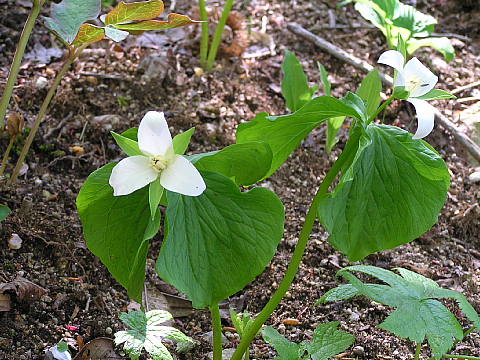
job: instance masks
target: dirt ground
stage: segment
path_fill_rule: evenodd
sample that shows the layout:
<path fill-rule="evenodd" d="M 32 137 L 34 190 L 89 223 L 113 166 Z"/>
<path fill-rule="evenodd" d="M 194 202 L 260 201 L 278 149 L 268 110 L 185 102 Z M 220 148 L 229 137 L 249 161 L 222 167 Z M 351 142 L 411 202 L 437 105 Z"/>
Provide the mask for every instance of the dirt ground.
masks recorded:
<path fill-rule="evenodd" d="M 237 2 L 235 9 L 244 16 L 244 27 L 250 31 L 250 46 L 243 58 L 222 52 L 215 71 L 198 76 L 198 36 L 194 28 L 138 39 L 133 38 L 117 45 L 104 41 L 86 50 L 63 82 L 28 156 L 28 169 L 15 188 L 0 191 L 0 203 L 7 203 L 14 211 L 0 227 L 0 283 L 10 281 L 20 275 L 49 291 L 33 303 L 14 301 L 11 312 L 0 312 L 0 359 L 43 359 L 44 351 L 64 338 L 74 345 L 100 337 L 113 337 L 113 333 L 124 328 L 117 317 L 130 303 L 124 290 L 85 246 L 74 201 L 81 186 L 91 171 L 123 156 L 110 135 L 110 130 L 121 131 L 137 125 L 146 110 L 165 111 L 174 133 L 196 126 L 190 149 L 192 153 L 214 150 L 233 143 L 236 126 L 262 111 L 278 114 L 287 112 L 280 92 L 282 52 L 287 49 L 295 52 L 305 66 L 311 81 L 320 81 L 315 62 L 320 61 L 330 73 L 334 95 L 339 96 L 357 87 L 364 75 L 291 34 L 285 24 L 296 22 L 373 64 L 386 47 L 380 32 L 370 27 L 351 6 L 337 9 L 335 0 L 316 1 L 246 0 Z M 480 313 L 480 188 L 467 179 L 476 165 L 468 162 L 466 152 L 440 126 L 426 139 L 444 156 L 452 175 L 452 185 L 438 224 L 414 242 L 367 258 L 363 263 L 389 268 L 402 266 L 434 279 L 442 286 L 462 292 Z M 312 305 L 324 292 L 338 284 L 334 274 L 349 261 L 327 243 L 325 229 L 316 226 L 295 283 L 268 323 L 294 341 L 308 340 L 317 324 L 338 319 L 342 328 L 356 335 L 356 343 L 344 356 L 351 359 L 412 359 L 413 345 L 376 327 L 392 310 L 362 298 L 321 306 Z M 258 313 L 282 278 L 309 205 L 317 186 L 345 143 L 345 128 L 336 150 L 329 156 L 324 150 L 325 128 L 313 132 L 282 168 L 263 184 L 276 192 L 285 204 L 287 215 L 285 236 L 274 259 L 263 274 L 230 302 L 240 310 Z M 436 32 L 468 36 L 452 39 L 458 56 L 448 65 L 439 54 L 431 50 L 421 50 L 416 56 L 429 63 L 440 78 L 439 87 L 449 90 L 477 81 L 480 68 L 480 11 L 475 2 L 446 0 L 417 0 L 417 7 L 440 20 Z M 50 49 L 59 45 L 43 27 L 37 25 L 27 51 L 32 55 L 22 67 L 12 107 L 31 124 L 47 90 L 41 86 L 44 78 L 51 82 L 55 71 L 61 66 L 60 51 Z M 20 29 L 26 18 L 28 1 L 0 0 L 0 90 L 4 84 Z M 205 359 L 212 348 L 208 341 L 209 312 L 200 310 L 174 320 L 177 326 L 199 342 L 189 353 L 176 355 L 178 359 Z M 180 295 L 160 281 L 153 269 L 161 242 L 158 235 L 152 242 L 147 274 L 149 287 L 176 295 Z M 405 104 L 397 103 L 387 116 L 391 123 L 412 130 L 416 124 Z M 480 356 L 480 333 L 473 333 L 457 346 L 457 353 Z M 273 359 L 276 353 L 258 337 L 251 349 L 251 359 Z M 455 122 L 457 113 L 473 103 L 443 101 L 435 104 Z M 195 14 L 190 1 L 177 0 L 175 12 Z M 7 242 L 13 232 L 24 240 L 19 250 L 8 249 Z M 225 348 L 233 348 L 238 342 L 237 334 L 227 333 Z M 478 88 L 459 93 L 461 97 L 478 96 Z M 465 328 L 470 325 L 450 302 L 449 307 L 460 317 Z M 2 154 L 9 140 L 0 136 L 0 147 Z M 344 28 L 328 28 L 333 20 Z M 20 148 L 17 144 L 13 157 L 16 161 Z M 226 317 L 223 326 L 232 326 Z M 233 35 L 228 33 L 227 46 Z"/>

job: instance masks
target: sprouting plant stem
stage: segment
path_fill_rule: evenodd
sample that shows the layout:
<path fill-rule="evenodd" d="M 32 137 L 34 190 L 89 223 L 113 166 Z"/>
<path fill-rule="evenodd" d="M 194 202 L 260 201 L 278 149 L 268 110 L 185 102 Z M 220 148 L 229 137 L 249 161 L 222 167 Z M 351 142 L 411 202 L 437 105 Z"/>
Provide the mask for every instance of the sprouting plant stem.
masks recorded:
<path fill-rule="evenodd" d="M 9 143 L 3 157 L 0 169 L 0 177 L 2 177 L 6 168 L 11 150 L 15 141 L 16 136 L 11 136 L 10 139 Z"/>
<path fill-rule="evenodd" d="M 373 122 L 376 118 L 386 107 L 392 103 L 395 98 L 392 96 L 390 96 L 377 110 L 370 118 L 368 122 L 369 123 Z"/>
<path fill-rule="evenodd" d="M 16 49 L 13 61 L 11 65 L 6 85 L 5 86 L 4 91 L 0 100 L 0 129 L 5 128 L 5 117 L 10 99 L 12 95 L 14 86 L 16 82 L 18 73 L 20 69 L 22 59 L 31 33 L 35 24 L 35 22 L 40 13 L 42 7 L 46 0 L 40 1 L 33 1 L 32 9 L 27 19 Z"/>
<path fill-rule="evenodd" d="M 218 304 L 210 306 L 211 315 L 212 319 L 213 333 L 213 360 L 222 360 L 222 330 L 220 312 Z"/>
<path fill-rule="evenodd" d="M 68 57 L 65 61 L 61 69 L 56 76 L 53 83 L 48 92 L 41 106 L 39 113 L 38 113 L 32 128 L 22 149 L 11 177 L 8 183 L 9 185 L 15 183 L 22 167 L 26 156 L 42 121 L 47 113 L 48 107 L 61 81 L 74 61 L 80 54 L 86 46 L 85 45 L 77 49 L 70 51 Z"/>
<path fill-rule="evenodd" d="M 219 46 L 221 42 L 225 26 L 229 15 L 233 6 L 234 0 L 226 0 L 226 2 L 220 19 L 218 24 L 217 24 L 208 55 L 206 66 L 206 70 L 211 70 L 215 61 L 217 54 Z"/>
<path fill-rule="evenodd" d="M 206 0 L 199 0 L 200 16 L 200 20 L 203 21 L 202 26 L 202 30 L 200 48 L 200 62 L 202 66 L 206 66 L 207 58 L 208 54 L 209 38 L 209 32 L 208 15 L 207 11 Z"/>
<path fill-rule="evenodd" d="M 447 354 L 443 355 L 444 358 L 455 359 L 459 359 L 476 360 L 480 360 L 480 357 L 471 356 L 465 355 L 458 355 Z"/>
<path fill-rule="evenodd" d="M 422 343 L 420 342 L 418 343 L 416 343 L 416 347 L 414 360 L 420 360 L 420 358 Z"/>
<path fill-rule="evenodd" d="M 282 299 L 290 287 L 298 271 L 300 264 L 308 243 L 317 215 L 317 209 L 323 197 L 327 194 L 328 190 L 340 171 L 346 166 L 352 162 L 358 147 L 359 138 L 359 134 L 351 137 L 342 153 L 327 173 L 316 194 L 307 213 L 298 241 L 291 259 L 283 279 L 272 297 L 258 315 L 254 321 L 247 328 L 236 350 L 230 360 L 241 360 L 242 356 L 248 349 L 251 342 L 262 326 L 271 315 Z"/>

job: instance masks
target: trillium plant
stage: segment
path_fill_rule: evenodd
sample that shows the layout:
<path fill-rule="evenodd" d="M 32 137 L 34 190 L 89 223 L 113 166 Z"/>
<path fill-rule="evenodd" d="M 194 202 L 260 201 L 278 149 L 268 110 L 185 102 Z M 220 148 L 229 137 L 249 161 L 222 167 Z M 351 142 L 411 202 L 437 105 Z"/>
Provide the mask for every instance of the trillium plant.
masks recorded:
<path fill-rule="evenodd" d="M 284 74 L 282 89 L 290 113 L 278 116 L 262 113 L 238 126 L 235 144 L 212 152 L 185 155 L 195 128 L 183 132 L 173 129 L 173 139 L 162 112 L 147 111 L 137 128 L 111 134 L 128 157 L 106 165 L 91 174 L 80 191 L 77 202 L 87 245 L 134 300 L 141 302 L 150 240 L 158 234 L 163 236 L 155 269 L 160 278 L 174 286 L 190 300 L 196 309 L 209 308 L 212 316 L 214 360 L 222 360 L 222 347 L 219 302 L 239 292 L 262 272 L 272 259 L 283 236 L 285 219 L 284 205 L 274 192 L 258 184 L 276 172 L 312 131 L 333 119 L 350 122 L 348 140 L 320 184 L 308 210 L 286 273 L 275 292 L 259 313 L 241 319 L 234 311 L 232 322 L 242 336 L 231 360 L 248 359 L 250 344 L 282 299 L 293 281 L 317 219 L 329 235 L 327 241 L 353 261 L 360 261 L 368 255 L 413 241 L 434 226 L 446 199 L 451 179 L 448 168 L 438 153 L 424 139 L 433 128 L 432 107 L 424 101 L 454 97 L 444 91 L 433 89 L 439 79 L 416 59 L 406 61 L 405 49 L 398 52 L 385 52 L 378 61 L 395 68 L 395 87 L 386 101 L 381 101 L 382 84 L 378 70 L 372 70 L 356 90 L 339 99 L 331 96 L 325 68 L 322 78 L 326 95 L 316 96 L 319 86 L 310 87 L 301 65 L 293 53 L 287 52 L 282 68 Z M 263 334 L 284 359 L 327 359 L 347 349 L 354 341 L 352 336 L 337 328 L 339 323 L 327 323 L 316 328 L 312 341 L 297 344 L 291 343 L 271 328 L 264 329 Z M 395 99 L 407 100 L 416 107 L 418 118 L 418 129 L 414 135 L 398 127 L 384 124 L 376 117 Z M 435 356 L 452 348 L 456 343 L 447 340 L 445 347 L 435 347 Z M 350 297 L 365 293 L 355 282 Z M 414 342 L 422 344 L 428 332 L 414 336 Z"/>

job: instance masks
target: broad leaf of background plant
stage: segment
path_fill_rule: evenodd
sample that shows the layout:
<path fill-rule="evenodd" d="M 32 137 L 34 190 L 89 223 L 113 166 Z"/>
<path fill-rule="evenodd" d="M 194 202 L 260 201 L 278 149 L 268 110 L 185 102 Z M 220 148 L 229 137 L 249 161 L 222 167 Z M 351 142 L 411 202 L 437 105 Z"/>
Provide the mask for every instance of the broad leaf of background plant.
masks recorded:
<path fill-rule="evenodd" d="M 265 266 L 270 262 L 283 235 L 284 217 L 284 206 L 274 193 L 264 188 L 255 188 L 243 194 L 230 179 L 217 173 L 209 172 L 201 172 L 208 189 L 198 197 L 185 196 L 167 191 L 168 205 L 166 214 L 167 232 L 157 263 L 157 271 L 161 278 L 170 283 L 188 296 L 196 308 L 202 308 L 217 303 L 240 290 L 264 270 Z"/>
<path fill-rule="evenodd" d="M 284 60 L 282 64 L 283 79 L 282 82 L 282 93 L 288 109 L 293 112 L 298 110 L 309 101 L 310 101 L 316 89 L 314 88 L 310 88 L 308 84 L 308 80 L 302 65 L 297 58 L 294 53 L 287 50 L 285 53 Z"/>
<path fill-rule="evenodd" d="M 316 127 L 324 121 L 330 118 L 341 116 L 347 116 L 360 119 L 360 115 L 353 109 L 341 101 L 335 98 L 327 96 L 322 96 L 313 99 L 306 104 L 299 110 L 289 115 L 277 116 L 270 116 L 266 113 L 260 113 L 251 121 L 246 123 L 240 124 L 237 131 L 237 143 L 245 143 L 255 141 L 266 142 L 270 147 L 273 153 L 272 165 L 266 176 L 267 177 L 273 173 L 285 162 L 288 157 L 299 145 L 302 140 Z"/>
<path fill-rule="evenodd" d="M 394 333 L 398 336 L 420 343 L 427 339 L 436 359 L 440 358 L 452 348 L 455 338 L 459 340 L 463 339 L 463 331 L 461 326 L 453 314 L 442 304 L 435 299 L 450 298 L 457 300 L 461 308 L 470 320 L 477 326 L 479 319 L 478 315 L 462 294 L 449 290 L 440 288 L 438 284 L 431 280 L 411 271 L 400 268 L 396 270 L 402 275 L 400 276 L 390 271 L 372 266 L 359 265 L 348 267 L 339 271 L 338 275 L 344 276 L 357 291 L 357 295 L 363 295 L 383 304 L 397 308 L 379 327 Z M 389 285 L 371 284 L 365 284 L 351 273 L 356 271 L 370 275 L 388 284 Z M 326 297 L 326 293 L 321 300 L 326 301 L 334 300 L 332 296 Z"/>
<path fill-rule="evenodd" d="M 280 334 L 277 330 L 269 326 L 262 330 L 262 335 L 265 341 L 274 347 L 280 357 L 275 360 L 301 360 L 300 345 L 290 341 Z"/>
<path fill-rule="evenodd" d="M 0 204 L 0 222 L 4 220 L 11 212 L 10 208 L 8 206 Z"/>
<path fill-rule="evenodd" d="M 201 23 L 198 21 L 193 20 L 189 17 L 181 14 L 172 13 L 168 15 L 168 16 L 166 21 L 158 20 L 149 20 L 137 22 L 136 23 L 124 24 L 115 25 L 116 28 L 129 31 L 147 31 L 164 30 L 176 28 L 185 26 L 196 23 Z"/>
<path fill-rule="evenodd" d="M 106 15 L 105 20 L 105 25 L 113 25 L 131 22 L 133 21 L 154 19 L 162 14 L 164 10 L 164 5 L 162 1 L 154 0 L 138 2 L 129 3 L 121 2 L 111 11 Z"/>
<path fill-rule="evenodd" d="M 397 27 L 407 29 L 412 33 L 412 37 L 426 37 L 430 35 L 434 30 L 437 20 L 433 17 L 429 15 L 423 13 L 417 10 L 412 6 L 403 4 L 396 0 L 399 4 L 397 9 L 395 13 L 395 17 L 393 20 L 393 25 Z M 397 34 L 392 34 L 395 36 Z"/>
<path fill-rule="evenodd" d="M 172 314 L 162 310 L 153 310 L 146 313 L 139 311 L 132 311 L 128 313 L 121 313 L 120 318 L 124 324 L 132 329 L 115 333 L 115 341 L 116 345 L 123 344 L 124 350 L 130 355 L 131 359 L 138 359 L 143 348 L 151 355 L 154 360 L 173 360 L 173 358 L 168 350 L 161 342 L 167 339 L 177 342 L 193 342 L 190 338 L 178 330 L 172 327 L 159 325 L 165 322 L 173 320 Z"/>
<path fill-rule="evenodd" d="M 268 144 L 261 142 L 249 142 L 251 143 L 235 144 L 226 147 L 219 151 L 197 154 L 190 156 L 189 160 L 194 163 L 198 170 L 207 170 L 217 172 L 230 178 L 239 185 L 249 186 L 264 178 L 270 168 L 272 160 L 272 152 Z"/>
<path fill-rule="evenodd" d="M 72 44 L 76 47 L 82 46 L 81 45 L 93 43 L 105 39 L 105 32 L 104 28 L 100 27 L 90 24 L 86 23 L 81 26 L 75 39 Z"/>
<path fill-rule="evenodd" d="M 83 186 L 77 198 L 77 206 L 83 226 L 84 234 L 88 248 L 102 261 L 116 280 L 126 288 L 130 297 L 140 303 L 145 275 L 145 267 L 149 241 L 158 231 L 160 224 L 160 214 L 158 210 L 154 221 L 151 220 L 147 186 L 127 196 L 113 196 L 113 189 L 108 183 L 111 172 L 116 163 L 110 163 L 91 174 Z"/>
<path fill-rule="evenodd" d="M 369 118 L 370 117 L 375 114 L 380 104 L 381 100 L 380 94 L 382 90 L 382 83 L 377 69 L 374 69 L 363 79 L 359 88 L 357 89 L 356 94 L 365 101 L 366 105 L 366 112 Z"/>
<path fill-rule="evenodd" d="M 424 47 L 431 47 L 435 49 L 441 53 L 444 57 L 447 62 L 452 61 L 455 56 L 455 51 L 449 39 L 445 37 L 439 38 L 433 38 L 413 39 L 409 39 L 407 49 L 408 54 L 412 54 L 416 52 L 419 48 Z"/>
<path fill-rule="evenodd" d="M 54 31 L 66 42 L 70 44 L 74 41 L 82 24 L 89 20 L 97 18 L 101 9 L 101 0 L 64 0 L 57 4 L 52 2 L 51 9 L 51 17 L 44 18 L 48 28 Z"/>
<path fill-rule="evenodd" d="M 392 248 L 414 240 L 435 224 L 439 213 L 444 204 L 450 181 L 449 172 L 443 160 L 425 141 L 413 140 L 411 134 L 396 127 L 370 124 L 361 138 L 359 149 L 351 166 L 342 176 L 339 184 L 333 193 L 325 197 L 319 207 L 320 220 L 330 234 L 328 241 L 336 248 L 345 253 L 351 261 L 357 261 L 374 252 Z"/>

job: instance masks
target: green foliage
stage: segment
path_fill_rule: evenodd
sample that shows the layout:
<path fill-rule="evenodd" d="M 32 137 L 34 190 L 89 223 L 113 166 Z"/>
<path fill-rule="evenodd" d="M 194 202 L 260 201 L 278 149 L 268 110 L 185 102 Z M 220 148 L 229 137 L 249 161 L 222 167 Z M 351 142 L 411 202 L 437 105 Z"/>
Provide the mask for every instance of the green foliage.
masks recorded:
<path fill-rule="evenodd" d="M 65 352 L 68 351 L 68 344 L 64 341 L 60 341 L 57 345 L 57 350 L 61 352 Z"/>
<path fill-rule="evenodd" d="M 362 80 L 361 84 L 356 93 L 359 97 L 363 99 L 366 105 L 366 111 L 368 118 L 369 118 L 375 114 L 381 102 L 381 98 L 380 94 L 382 90 L 382 84 L 380 76 L 378 70 L 374 69 Z"/>
<path fill-rule="evenodd" d="M 195 197 L 185 196 L 167 191 L 168 205 L 166 215 L 166 235 L 157 263 L 157 271 L 161 278 L 170 283 L 188 296 L 196 308 L 201 308 L 215 304 L 240 290 L 262 272 L 273 256 L 283 233 L 284 211 L 282 203 L 274 193 L 264 188 L 255 188 L 243 194 L 230 179 L 217 173 L 209 172 L 201 172 L 208 189 L 202 195 Z"/>
<path fill-rule="evenodd" d="M 267 113 L 260 113 L 251 121 L 246 123 L 240 124 L 237 131 L 237 142 L 241 144 L 249 142 L 262 141 L 269 145 L 273 153 L 273 157 L 271 167 L 265 177 L 269 176 L 273 173 L 286 161 L 288 157 L 299 145 L 302 140 L 316 127 L 329 118 L 340 116 L 347 116 L 360 119 L 361 115 L 349 105 L 335 98 L 328 96 L 321 96 L 311 100 L 300 109 L 293 113 L 288 115 L 278 116 L 271 116 Z"/>
<path fill-rule="evenodd" d="M 11 212 L 10 208 L 8 206 L 0 204 L 0 222 L 4 220 Z"/>
<path fill-rule="evenodd" d="M 336 189 L 322 200 L 318 210 L 320 220 L 330 234 L 328 241 L 336 248 L 345 253 L 351 261 L 357 261 L 374 252 L 392 248 L 414 240 L 435 224 L 439 212 L 445 201 L 450 181 L 450 177 L 447 166 L 435 150 L 422 140 L 413 140 L 411 134 L 396 127 L 390 126 L 370 124 L 362 131 L 359 148 L 351 166 L 344 172 Z"/>
<path fill-rule="evenodd" d="M 235 328 L 241 340 L 243 336 L 247 330 L 248 326 L 250 326 L 253 322 L 253 320 L 251 314 L 247 312 L 243 313 L 237 313 L 232 309 L 230 307 L 230 317 Z"/>
<path fill-rule="evenodd" d="M 64 0 L 57 4 L 52 2 L 51 9 L 51 17 L 45 18 L 46 26 L 53 31 L 68 44 L 72 44 L 77 35 L 82 24 L 89 20 L 97 18 L 101 9 L 101 0 Z"/>
<path fill-rule="evenodd" d="M 308 84 L 308 80 L 301 64 L 295 55 L 291 52 L 287 50 L 285 53 L 284 60 L 282 66 L 283 77 L 282 86 L 282 94 L 285 99 L 287 107 L 290 111 L 294 112 L 298 110 L 310 100 L 318 88 L 314 87 L 310 88 Z"/>
<path fill-rule="evenodd" d="M 159 325 L 173 319 L 172 315 L 166 311 L 160 310 L 153 310 L 146 313 L 139 311 L 134 311 L 127 313 L 121 313 L 120 320 L 131 329 L 115 333 L 115 344 L 118 345 L 122 344 L 125 351 L 132 360 L 138 360 L 144 348 L 154 360 L 174 360 L 169 351 L 161 342 L 166 339 L 181 343 L 186 343 L 191 344 L 193 340 L 175 328 L 168 326 Z"/>
<path fill-rule="evenodd" d="M 275 330 L 274 328 L 270 327 L 265 328 L 262 333 L 265 340 L 274 347 L 280 356 L 277 360 L 327 360 L 342 352 L 354 343 L 356 337 L 346 332 L 338 329 L 339 321 L 335 322 L 330 322 L 319 325 L 315 330 L 311 342 L 304 342 L 297 344 L 289 341 Z"/>
<path fill-rule="evenodd" d="M 116 163 L 110 163 L 94 172 L 88 177 L 77 198 L 77 206 L 83 226 L 84 234 L 88 248 L 102 261 L 116 280 L 126 288 L 130 297 L 141 303 L 141 297 L 145 275 L 145 267 L 149 241 L 157 232 L 160 226 L 160 211 L 156 212 L 155 220 L 151 220 L 151 213 L 149 203 L 149 192 L 147 187 L 125 196 L 113 196 L 113 189 L 109 184 L 109 179 L 112 169 Z"/>
<path fill-rule="evenodd" d="M 419 47 L 431 47 L 439 51 L 444 56 L 447 61 L 451 61 L 455 55 L 455 51 L 449 39 L 445 38 L 438 38 L 430 37 L 434 31 L 437 20 L 431 16 L 424 14 L 413 7 L 402 3 L 398 0 L 350 0 L 355 2 L 355 8 L 365 19 L 369 21 L 381 31 L 387 39 L 390 48 L 396 49 L 398 45 L 398 39 L 400 35 L 405 42 L 407 55 L 411 56 Z"/>
<path fill-rule="evenodd" d="M 418 97 L 418 99 L 425 100 L 433 100 L 452 99 L 456 99 L 456 96 L 453 95 L 446 91 L 439 89 L 432 89 L 431 91 L 426 94 L 422 96 Z"/>
<path fill-rule="evenodd" d="M 436 282 L 411 271 L 401 268 L 396 269 L 400 274 L 376 267 L 359 265 L 348 267 L 339 271 L 338 274 L 348 280 L 351 285 L 344 285 L 326 292 L 319 301 L 321 303 L 342 300 L 358 295 L 364 295 L 379 303 L 396 308 L 379 327 L 391 332 L 400 337 L 409 339 L 417 343 L 421 343 L 426 339 L 431 347 L 435 359 L 439 359 L 449 351 L 455 344 L 454 339 L 463 340 L 462 328 L 455 316 L 441 303 L 436 299 L 453 299 L 457 301 L 464 314 L 472 321 L 476 328 L 480 328 L 480 319 L 475 310 L 463 295 L 455 291 L 441 288 Z M 387 284 L 371 284 L 360 281 L 352 272 L 360 272 L 376 278 Z"/>

